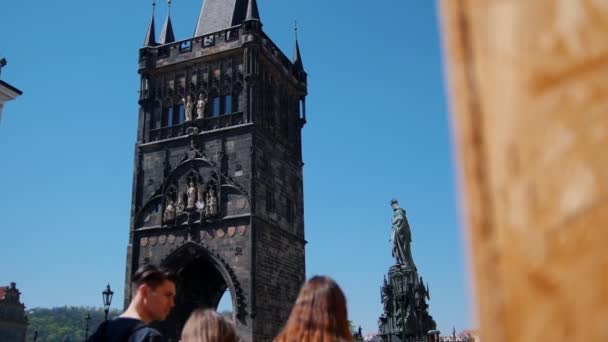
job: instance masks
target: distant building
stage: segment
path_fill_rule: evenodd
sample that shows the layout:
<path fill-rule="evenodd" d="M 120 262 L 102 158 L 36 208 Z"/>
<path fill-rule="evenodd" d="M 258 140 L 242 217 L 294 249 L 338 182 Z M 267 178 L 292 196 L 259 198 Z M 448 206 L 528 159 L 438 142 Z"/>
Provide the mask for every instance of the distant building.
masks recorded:
<path fill-rule="evenodd" d="M 370 333 L 363 337 L 363 341 L 368 342 L 382 342 L 382 338 L 376 333 Z"/>
<path fill-rule="evenodd" d="M 20 302 L 20 293 L 16 287 L 16 285 L 13 281 L 10 286 L 0 287 L 0 341 L 5 342 L 26 342 L 26 332 L 28 324 L 28 320 L 25 314 L 25 305 Z"/>
<path fill-rule="evenodd" d="M 456 335 L 455 330 L 451 336 L 444 336 L 440 337 L 440 342 L 478 342 L 480 341 L 478 332 L 475 330 L 465 330 L 461 332 L 457 334 Z"/>
<path fill-rule="evenodd" d="M 1 122 L 4 103 L 8 101 L 13 100 L 18 96 L 22 95 L 22 91 L 21 91 L 8 83 L 5 82 L 0 79 L 0 122 Z M 0 58 L 0 74 L 1 76 L 1 71 L 3 67 L 7 64 L 6 58 Z"/>

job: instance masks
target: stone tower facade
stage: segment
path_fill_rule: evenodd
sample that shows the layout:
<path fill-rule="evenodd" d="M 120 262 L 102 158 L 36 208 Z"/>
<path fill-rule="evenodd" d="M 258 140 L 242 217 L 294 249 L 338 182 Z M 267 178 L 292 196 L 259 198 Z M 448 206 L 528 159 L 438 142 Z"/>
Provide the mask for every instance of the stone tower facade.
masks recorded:
<path fill-rule="evenodd" d="M 161 264 L 171 269 L 178 275 L 176 306 L 167 320 L 157 325 L 170 340 L 176 341 L 188 315 L 195 308 L 216 308 L 225 291 L 230 290 L 234 319 L 243 341 L 265 341 L 273 338 L 285 322 L 305 276 L 305 251 L 301 131 L 306 121 L 305 108 L 307 81 L 297 41 L 293 59 L 288 59 L 264 32 L 255 0 L 205 0 L 193 38 L 176 41 L 168 15 L 157 43 L 153 15 L 144 44 L 139 53 L 139 73 L 141 77 L 139 120 L 135 156 L 131 219 L 126 272 L 126 303 L 130 300 L 129 286 L 132 273 L 143 263 Z"/>

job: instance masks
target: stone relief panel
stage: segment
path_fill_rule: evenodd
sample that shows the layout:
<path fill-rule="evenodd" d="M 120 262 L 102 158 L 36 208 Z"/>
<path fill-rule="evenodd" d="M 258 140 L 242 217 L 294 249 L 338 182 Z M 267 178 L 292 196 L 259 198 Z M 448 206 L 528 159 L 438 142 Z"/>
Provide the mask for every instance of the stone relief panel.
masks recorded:
<path fill-rule="evenodd" d="M 249 213 L 249 200 L 242 186 L 234 182 L 231 177 L 222 174 L 219 170 L 218 164 L 195 149 L 194 138 L 191 149 L 183 153 L 181 160 L 167 156 L 165 179 L 151 195 L 150 199 L 137 214 L 136 228 L 157 227 L 171 227 L 196 224 L 203 225 L 207 222 L 212 222 L 223 217 Z M 221 151 L 219 153 L 215 159 L 221 160 Z M 171 158 L 176 162 L 170 162 Z"/>

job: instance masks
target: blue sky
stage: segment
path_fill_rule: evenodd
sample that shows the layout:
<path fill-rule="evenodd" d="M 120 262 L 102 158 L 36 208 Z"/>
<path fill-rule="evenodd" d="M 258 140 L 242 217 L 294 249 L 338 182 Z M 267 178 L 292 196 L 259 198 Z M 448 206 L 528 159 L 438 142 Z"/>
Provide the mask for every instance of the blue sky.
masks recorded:
<path fill-rule="evenodd" d="M 307 276 L 324 273 L 336 279 L 348 297 L 349 317 L 366 332 L 376 331 L 381 308 L 379 289 L 384 274 L 393 262 L 388 241 L 390 229 L 390 199 L 396 197 L 407 211 L 413 233 L 413 255 L 421 274 L 431 287 L 430 311 L 444 333 L 472 326 L 463 241 L 459 220 L 454 168 L 435 1 L 424 0 L 330 1 L 257 0 L 265 31 L 289 57 L 294 47 L 293 21 L 298 20 L 301 53 L 309 76 L 308 121 L 303 133 Z M 151 12 L 151 1 L 87 1 L 67 0 L 60 2 L 38 1 L 11 1 L 0 11 L 0 54 L 9 60 L 1 78 L 24 91 L 24 96 L 6 104 L 0 130 L 0 285 L 16 280 L 28 308 L 67 305 L 100 305 L 102 288 L 109 282 L 117 293 L 113 307 L 121 307 L 128 234 L 138 96 L 137 55 L 145 35 Z M 171 12 L 177 40 L 192 36 L 202 0 L 174 0 Z M 162 0 L 157 7 L 157 34 L 161 29 L 167 6 Z"/>

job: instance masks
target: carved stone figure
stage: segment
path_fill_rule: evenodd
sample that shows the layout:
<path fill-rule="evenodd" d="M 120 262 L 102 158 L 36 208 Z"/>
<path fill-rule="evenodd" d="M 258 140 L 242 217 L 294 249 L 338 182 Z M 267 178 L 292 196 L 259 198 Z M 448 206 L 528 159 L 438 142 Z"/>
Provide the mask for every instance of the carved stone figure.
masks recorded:
<path fill-rule="evenodd" d="M 197 119 L 201 119 L 205 116 L 204 115 L 206 104 L 206 99 L 203 93 L 201 93 L 197 102 Z"/>
<path fill-rule="evenodd" d="M 214 189 L 212 187 L 207 194 L 206 213 L 207 216 L 212 216 L 217 214 L 217 201 Z"/>
<path fill-rule="evenodd" d="M 169 223 L 175 221 L 176 211 L 175 205 L 172 199 L 168 199 L 165 210 L 163 219 L 165 223 Z"/>
<path fill-rule="evenodd" d="M 205 207 L 205 193 L 203 185 L 198 187 L 197 201 L 195 204 L 196 208 L 200 210 L 203 210 Z"/>
<path fill-rule="evenodd" d="M 193 119 L 193 105 L 192 98 L 189 94 L 186 99 L 183 99 L 184 104 L 185 108 L 185 121 L 192 121 Z"/>
<path fill-rule="evenodd" d="M 196 186 L 195 186 L 193 181 L 191 181 L 187 190 L 187 209 L 191 209 L 195 208 L 195 206 L 197 191 Z"/>
<path fill-rule="evenodd" d="M 178 193 L 177 213 L 179 213 L 183 212 L 185 208 L 184 195 L 184 194 L 180 192 L 181 193 Z"/>
<path fill-rule="evenodd" d="M 384 313 L 382 314 L 386 317 L 394 315 L 393 314 L 393 307 L 392 303 L 393 299 L 393 293 L 392 288 L 387 282 L 386 278 L 385 277 L 383 286 L 381 290 L 381 301 L 383 305 Z"/>
<path fill-rule="evenodd" d="M 397 200 L 393 199 L 391 202 L 391 207 L 393 208 L 392 225 L 391 237 L 390 239 L 392 243 L 392 256 L 396 258 L 398 264 L 414 269 L 415 267 L 411 251 L 410 244 L 412 240 L 410 227 L 406 217 L 405 210 L 400 207 Z"/>

